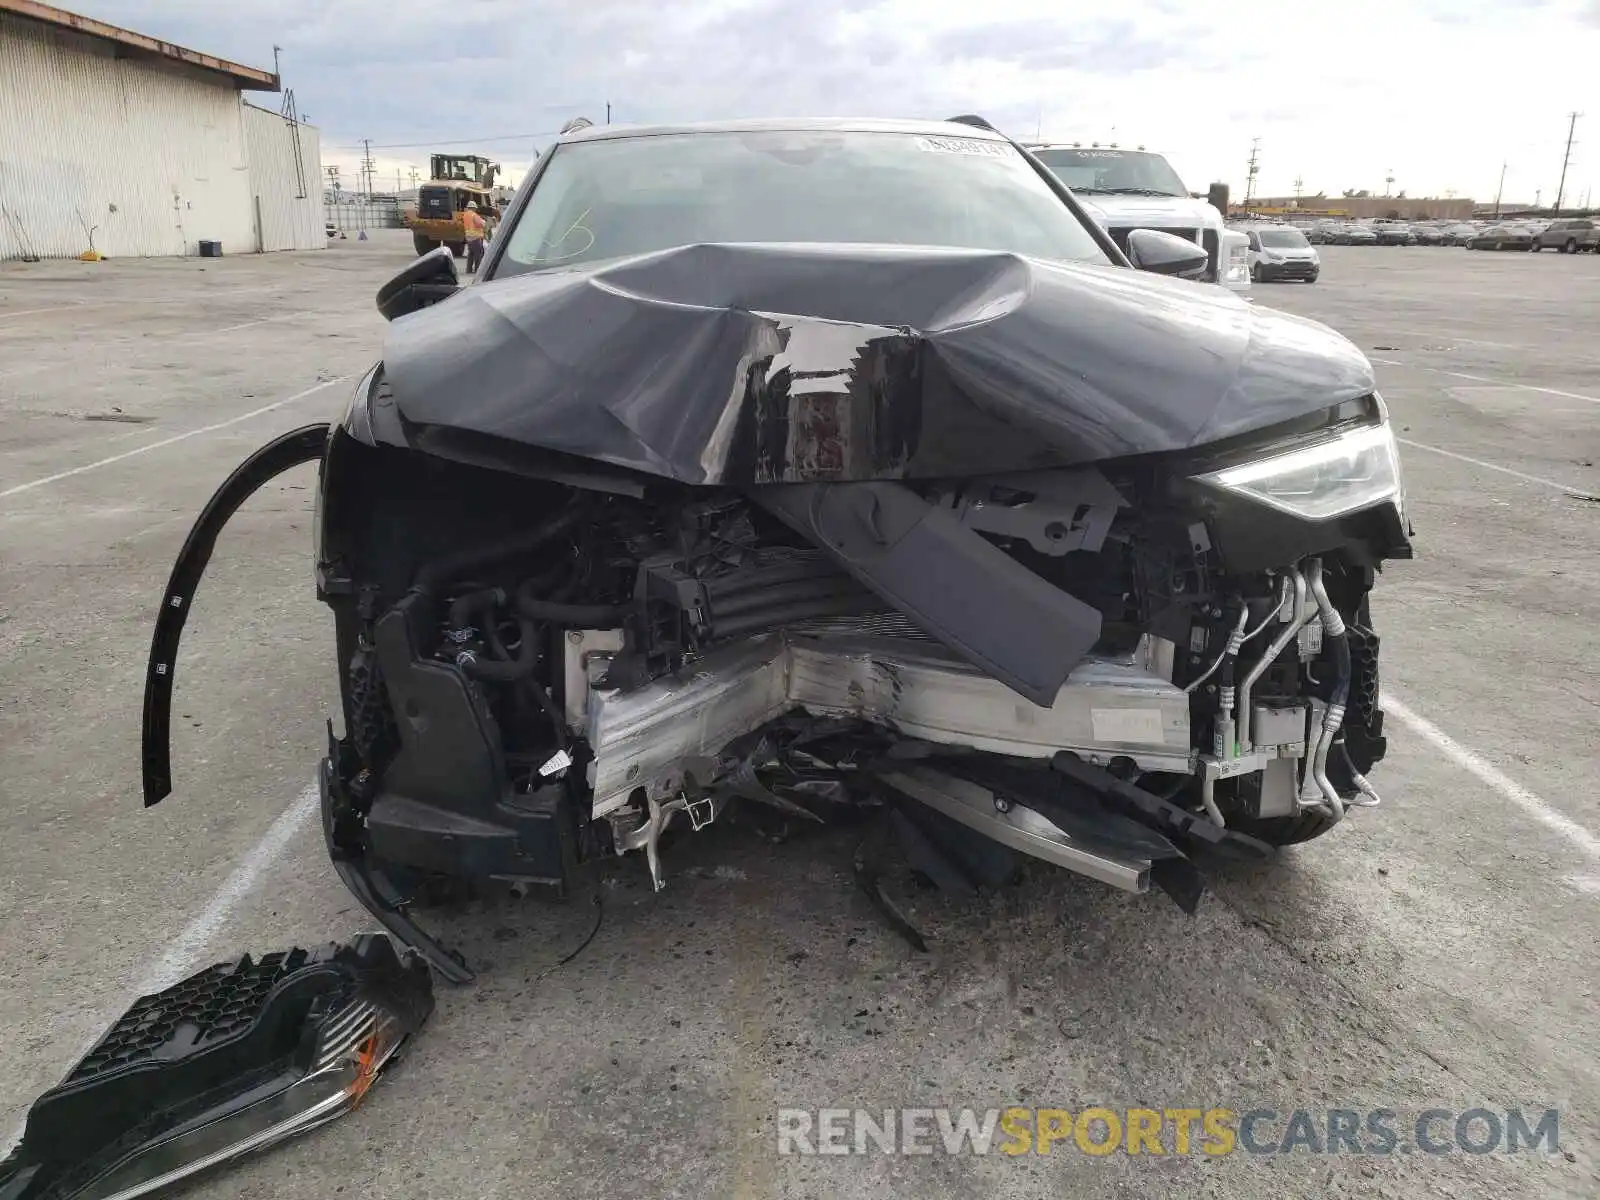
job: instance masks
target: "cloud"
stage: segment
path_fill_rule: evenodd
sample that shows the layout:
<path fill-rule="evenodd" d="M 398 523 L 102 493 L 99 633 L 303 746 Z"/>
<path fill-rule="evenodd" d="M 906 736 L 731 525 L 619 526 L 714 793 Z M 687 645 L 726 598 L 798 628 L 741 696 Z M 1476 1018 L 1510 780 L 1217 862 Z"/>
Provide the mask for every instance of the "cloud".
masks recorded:
<path fill-rule="evenodd" d="M 209 0 L 77 0 L 93 16 L 254 65 L 270 65 L 273 44 L 282 45 L 285 79 L 323 134 L 325 159 L 354 166 L 362 137 L 374 142 L 382 174 L 424 162 L 430 145 L 474 139 L 508 166 L 525 163 L 564 121 L 575 115 L 647 122 L 790 114 L 936 117 L 978 111 L 1017 136 L 1142 142 L 1167 151 L 1192 188 L 1225 178 L 1240 189 L 1252 139 L 1261 138 L 1261 190 L 1283 193 L 1301 176 L 1309 189 L 1377 188 L 1391 168 L 1411 196 L 1434 190 L 1489 196 L 1507 160 L 1507 194 L 1553 193 L 1568 110 L 1585 108 L 1600 47 L 1600 0 L 1347 0 L 1337 13 L 1305 7 L 1230 8 L 1201 0 L 992 0 L 980 6 L 949 0 L 459 0 L 298 0 L 228 5 Z M 1588 138 L 1582 121 L 1572 177 L 1600 186 L 1600 131 Z"/>

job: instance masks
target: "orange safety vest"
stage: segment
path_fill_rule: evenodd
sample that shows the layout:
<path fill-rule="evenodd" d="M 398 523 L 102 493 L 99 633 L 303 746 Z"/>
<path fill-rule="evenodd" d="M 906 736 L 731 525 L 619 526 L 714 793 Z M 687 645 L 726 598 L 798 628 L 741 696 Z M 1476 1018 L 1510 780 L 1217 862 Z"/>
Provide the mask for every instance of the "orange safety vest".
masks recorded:
<path fill-rule="evenodd" d="M 478 213 L 471 210 L 462 210 L 462 217 L 466 240 L 482 240 L 486 233 L 487 226 L 483 217 Z"/>

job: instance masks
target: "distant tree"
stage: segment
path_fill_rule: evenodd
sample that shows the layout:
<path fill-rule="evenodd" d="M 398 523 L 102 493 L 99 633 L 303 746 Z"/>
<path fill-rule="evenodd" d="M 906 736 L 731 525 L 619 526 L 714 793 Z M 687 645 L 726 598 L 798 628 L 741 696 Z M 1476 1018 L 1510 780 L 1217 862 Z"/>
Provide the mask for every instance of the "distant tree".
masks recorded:
<path fill-rule="evenodd" d="M 1342 193 L 1344 198 L 1368 198 L 1371 194 L 1369 189 L 1347 189 Z"/>
<path fill-rule="evenodd" d="M 1401 189 L 1397 194 L 1397 199 L 1406 199 L 1406 193 L 1405 189 Z"/>

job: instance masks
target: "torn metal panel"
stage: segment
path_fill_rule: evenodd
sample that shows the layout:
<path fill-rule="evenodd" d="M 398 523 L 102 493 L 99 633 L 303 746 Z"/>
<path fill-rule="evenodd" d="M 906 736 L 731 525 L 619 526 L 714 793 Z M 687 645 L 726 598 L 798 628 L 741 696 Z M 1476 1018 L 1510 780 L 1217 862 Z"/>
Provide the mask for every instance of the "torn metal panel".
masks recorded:
<path fill-rule="evenodd" d="M 930 768 L 914 767 L 881 776 L 883 783 L 1003 845 L 1127 891 L 1141 893 L 1149 890 L 1151 858 L 1125 852 L 1117 853 L 1091 843 L 1080 842 L 1036 810 L 1008 799 L 982 786 Z"/>
<path fill-rule="evenodd" d="M 626 806 L 635 788 L 664 800 L 681 789 L 684 760 L 717 755 L 735 739 L 798 707 L 816 716 L 852 717 L 891 729 L 903 737 L 1035 760 L 1050 758 L 1065 747 L 1099 762 L 1127 756 L 1143 770 L 1188 772 L 1191 768 L 1189 707 L 1182 691 L 1131 662 L 1090 658 L 1073 671 L 1049 708 L 1035 705 L 931 643 L 872 636 L 794 632 L 757 639 L 705 655 L 680 672 L 628 693 L 593 689 L 587 695 L 587 737 L 592 750 L 593 817 L 601 817 Z"/>

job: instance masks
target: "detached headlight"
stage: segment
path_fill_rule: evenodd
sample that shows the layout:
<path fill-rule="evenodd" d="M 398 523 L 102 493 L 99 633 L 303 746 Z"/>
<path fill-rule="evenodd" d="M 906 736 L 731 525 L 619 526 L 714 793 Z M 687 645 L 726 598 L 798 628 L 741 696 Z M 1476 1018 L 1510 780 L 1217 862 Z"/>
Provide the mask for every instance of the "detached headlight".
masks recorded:
<path fill-rule="evenodd" d="M 1201 482 L 1247 496 L 1278 509 L 1309 520 L 1324 520 L 1389 500 L 1402 504 L 1402 481 L 1397 446 L 1389 423 L 1354 429 L 1327 442 L 1199 476 Z"/>

